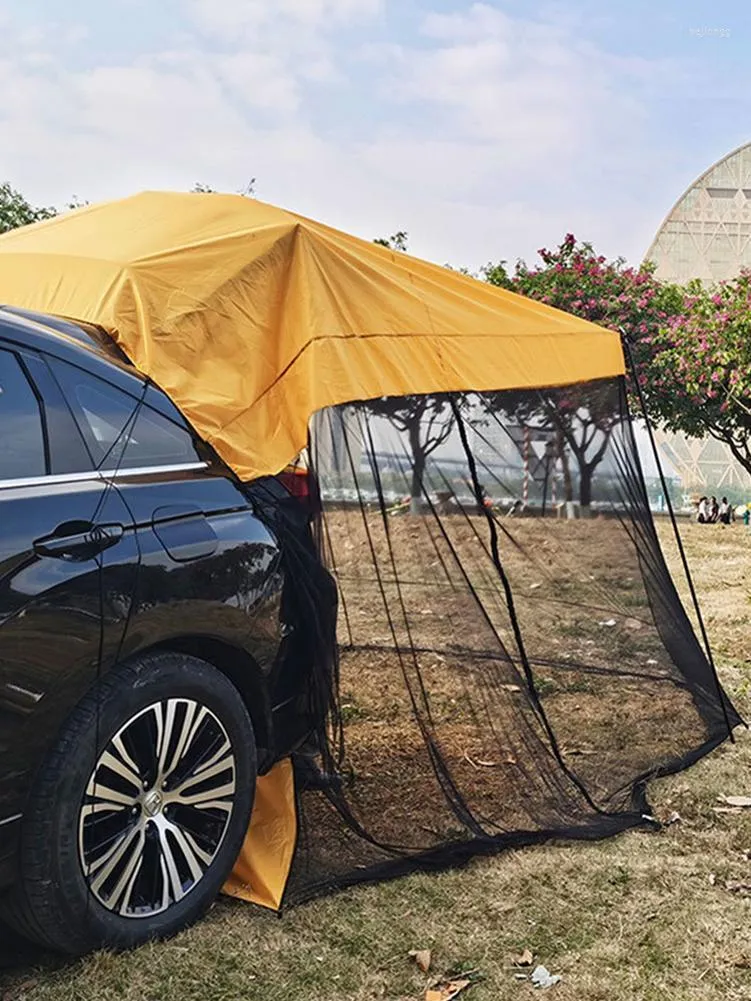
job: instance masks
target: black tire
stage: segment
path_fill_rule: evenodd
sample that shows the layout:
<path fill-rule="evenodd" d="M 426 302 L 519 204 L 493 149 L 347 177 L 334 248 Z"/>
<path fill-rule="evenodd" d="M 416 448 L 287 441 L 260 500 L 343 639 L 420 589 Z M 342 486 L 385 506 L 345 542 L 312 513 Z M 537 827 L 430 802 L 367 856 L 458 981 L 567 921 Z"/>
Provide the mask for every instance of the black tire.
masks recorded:
<path fill-rule="evenodd" d="M 17 884 L 2 904 L 4 919 L 20 933 L 55 951 L 77 956 L 97 948 L 128 949 L 154 939 L 169 937 L 192 924 L 208 910 L 235 863 L 248 827 L 255 789 L 257 762 L 252 724 L 238 691 L 217 669 L 196 658 L 167 652 L 146 655 L 110 670 L 72 712 L 34 782 L 22 823 Z M 114 792 L 115 799 L 132 798 L 136 805 L 113 804 L 106 797 Z M 127 850 L 108 875 L 114 857 L 124 845 Z M 148 776 L 135 796 L 135 775 Z M 154 771 L 150 772 L 150 743 L 154 743 Z M 109 765 L 114 747 L 117 772 Z"/>

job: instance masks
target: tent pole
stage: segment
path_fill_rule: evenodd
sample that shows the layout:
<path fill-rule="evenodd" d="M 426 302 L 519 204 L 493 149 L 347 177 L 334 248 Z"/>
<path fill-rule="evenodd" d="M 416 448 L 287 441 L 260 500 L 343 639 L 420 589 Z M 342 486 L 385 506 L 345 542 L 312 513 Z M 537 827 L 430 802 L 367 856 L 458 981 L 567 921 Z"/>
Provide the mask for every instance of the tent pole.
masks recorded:
<path fill-rule="evenodd" d="M 524 511 L 528 508 L 529 492 L 529 463 L 530 441 L 530 434 L 529 429 L 526 425 L 524 428 L 523 449 L 523 496 L 522 498 Z"/>

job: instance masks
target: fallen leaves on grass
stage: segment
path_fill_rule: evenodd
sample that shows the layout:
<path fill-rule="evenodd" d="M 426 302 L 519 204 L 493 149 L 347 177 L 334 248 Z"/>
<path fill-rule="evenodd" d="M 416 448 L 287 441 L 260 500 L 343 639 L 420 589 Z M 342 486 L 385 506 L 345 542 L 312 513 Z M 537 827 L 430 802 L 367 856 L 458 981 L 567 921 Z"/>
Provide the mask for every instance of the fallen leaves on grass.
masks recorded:
<path fill-rule="evenodd" d="M 431 951 L 427 949 L 423 949 L 421 950 L 410 950 L 409 955 L 415 962 L 418 967 L 423 973 L 427 973 L 430 967 L 432 958 Z"/>
<path fill-rule="evenodd" d="M 459 995 L 464 990 L 471 985 L 472 981 L 468 979 L 461 979 L 442 982 L 426 991 L 424 1001 L 451 1001 Z"/>
<path fill-rule="evenodd" d="M 424 1001 L 450 1001 L 469 987 L 484 980 L 486 975 L 478 968 L 469 968 L 469 964 L 461 962 L 448 969 L 428 988 L 424 997 Z"/>
<path fill-rule="evenodd" d="M 533 961 L 533 952 L 528 948 L 526 948 L 518 955 L 511 957 L 511 965 L 515 967 L 524 967 L 531 966 Z"/>
<path fill-rule="evenodd" d="M 747 808 L 751 807 L 751 796 L 736 795 L 726 796 L 722 796 L 718 797 L 719 801 L 731 807 L 740 808 Z"/>

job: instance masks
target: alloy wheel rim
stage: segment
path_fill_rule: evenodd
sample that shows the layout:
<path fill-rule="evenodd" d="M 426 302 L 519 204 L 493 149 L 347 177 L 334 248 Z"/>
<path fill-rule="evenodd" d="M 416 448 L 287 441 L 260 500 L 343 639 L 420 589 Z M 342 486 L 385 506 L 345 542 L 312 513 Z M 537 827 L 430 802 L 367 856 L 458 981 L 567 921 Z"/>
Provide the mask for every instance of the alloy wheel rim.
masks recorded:
<path fill-rule="evenodd" d="M 182 901 L 201 882 L 220 850 L 232 815 L 237 774 L 234 750 L 223 724 L 208 708 L 191 699 L 177 698 L 158 701 L 132 717 L 112 738 L 100 756 L 88 783 L 80 809 L 78 837 L 80 865 L 91 894 L 108 910 L 125 918 L 149 918 Z"/>

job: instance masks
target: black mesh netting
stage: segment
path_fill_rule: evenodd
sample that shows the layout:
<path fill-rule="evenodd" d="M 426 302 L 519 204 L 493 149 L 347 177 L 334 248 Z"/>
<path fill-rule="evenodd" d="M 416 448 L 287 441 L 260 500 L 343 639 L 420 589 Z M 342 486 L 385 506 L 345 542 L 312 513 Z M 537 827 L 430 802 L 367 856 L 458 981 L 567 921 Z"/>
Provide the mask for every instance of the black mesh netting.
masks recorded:
<path fill-rule="evenodd" d="M 648 778 L 684 767 L 721 741 L 740 720 L 724 696 L 684 611 L 659 549 L 621 379 L 553 390 L 385 399 L 337 408 L 315 416 L 311 434 L 311 459 L 321 490 L 320 547 L 338 587 L 338 656 L 320 761 L 335 781 L 299 794 L 300 836 L 286 901 L 292 902 L 336 886 L 459 861 L 477 853 L 556 836 L 593 838 L 643 823 L 650 812 L 644 791 Z M 328 701 L 326 670 L 318 671 L 318 703 Z M 315 642 L 325 649 L 325 616 Z"/>

